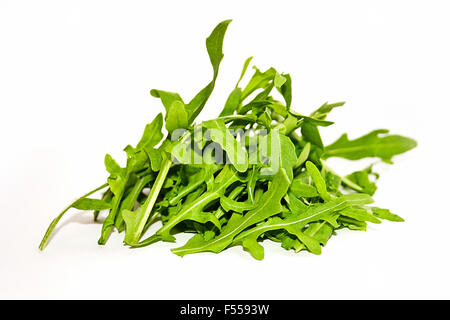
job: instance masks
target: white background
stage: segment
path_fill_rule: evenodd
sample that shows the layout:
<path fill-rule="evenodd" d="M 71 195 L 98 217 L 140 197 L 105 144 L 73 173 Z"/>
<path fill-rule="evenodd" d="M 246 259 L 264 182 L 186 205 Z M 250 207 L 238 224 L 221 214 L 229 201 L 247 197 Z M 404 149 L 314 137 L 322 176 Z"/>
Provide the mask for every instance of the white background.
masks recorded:
<path fill-rule="evenodd" d="M 0 6 L 0 215 L 0 298 L 105 298 L 164 299 L 193 298 L 220 299 L 407 298 L 450 298 L 449 213 L 448 198 L 450 51 L 450 7 L 447 1 L 69 1 L 0 1 Z M 320 257 L 307 253 L 296 254 L 266 242 L 266 258 L 260 263 L 237 247 L 218 254 L 198 254 L 180 258 L 168 250 L 183 243 L 187 238 L 180 238 L 178 244 L 160 243 L 143 249 L 131 250 L 122 245 L 122 234 L 113 233 L 105 247 L 96 245 L 101 225 L 92 222 L 92 213 L 69 212 L 44 252 L 36 249 L 48 224 L 67 203 L 103 182 L 107 176 L 103 166 L 104 153 L 110 153 L 123 163 L 123 147 L 137 142 L 145 125 L 163 109 L 159 101 L 148 94 L 151 88 L 178 91 L 186 101 L 211 80 L 211 68 L 203 43 L 217 22 L 232 18 L 224 43 L 224 57 L 215 91 L 200 118 L 216 117 L 238 77 L 244 60 L 253 54 L 255 64 L 262 69 L 272 66 L 281 72 L 289 72 L 293 79 L 293 108 L 306 114 L 326 101 L 347 101 L 347 105 L 329 115 L 336 125 L 322 130 L 325 142 L 330 143 L 345 130 L 351 139 L 379 127 L 417 139 L 420 147 L 395 159 L 395 166 L 380 164 L 375 168 L 382 174 L 375 200 L 378 206 L 389 208 L 406 219 L 404 223 L 385 222 L 380 225 L 371 225 L 367 232 L 342 231 L 328 243 Z M 363 168 L 368 162 L 350 162 L 343 160 L 330 162 L 342 174 Z"/>

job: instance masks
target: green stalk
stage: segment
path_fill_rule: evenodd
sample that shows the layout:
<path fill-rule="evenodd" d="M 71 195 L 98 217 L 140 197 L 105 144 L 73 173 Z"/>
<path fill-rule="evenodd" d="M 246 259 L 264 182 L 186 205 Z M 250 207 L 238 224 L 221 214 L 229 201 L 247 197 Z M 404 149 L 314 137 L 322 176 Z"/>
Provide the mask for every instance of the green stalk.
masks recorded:
<path fill-rule="evenodd" d="M 108 183 L 106 183 L 101 186 L 89 192 L 73 202 L 60 213 L 50 224 L 39 246 L 39 248 L 42 252 L 46 246 L 48 242 L 50 237 L 54 230 L 57 224 L 66 212 L 78 201 L 89 196 L 90 195 L 108 186 Z"/>
<path fill-rule="evenodd" d="M 123 231 L 124 227 L 122 212 L 124 210 L 132 210 L 143 188 L 151 181 L 152 177 L 151 175 L 146 175 L 148 176 L 141 177 L 134 186 L 129 194 L 125 198 L 122 202 L 117 216 L 114 224 L 119 232 Z"/>
<path fill-rule="evenodd" d="M 170 168 L 172 164 L 172 160 L 168 158 L 164 159 L 157 177 L 150 191 L 149 195 L 144 204 L 145 210 L 143 215 L 137 226 L 136 232 L 132 240 L 132 243 L 136 243 L 138 242 L 152 211 L 154 204 L 155 204 L 161 189 L 163 185 Z"/>

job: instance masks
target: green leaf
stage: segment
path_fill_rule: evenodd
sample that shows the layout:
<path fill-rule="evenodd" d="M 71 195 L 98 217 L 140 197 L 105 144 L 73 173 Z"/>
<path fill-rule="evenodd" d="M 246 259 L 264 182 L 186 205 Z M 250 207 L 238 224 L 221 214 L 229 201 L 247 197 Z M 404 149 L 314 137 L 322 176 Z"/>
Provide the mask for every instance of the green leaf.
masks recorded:
<path fill-rule="evenodd" d="M 261 137 L 259 146 L 261 157 L 268 159 L 269 167 L 265 167 L 261 169 L 261 175 L 272 175 L 278 172 L 279 169 L 283 168 L 291 181 L 293 178 L 293 168 L 297 161 L 294 144 L 290 138 L 281 133 L 277 130 L 272 130 L 268 135 Z"/>
<path fill-rule="evenodd" d="M 289 191 L 287 195 L 285 197 L 289 210 L 294 214 L 300 214 L 304 212 L 308 209 L 308 206 L 306 205 L 295 196 L 292 191 Z"/>
<path fill-rule="evenodd" d="M 316 188 L 314 186 L 306 184 L 303 183 L 299 180 L 294 179 L 291 185 L 289 190 L 298 198 L 304 197 L 308 198 L 315 197 L 319 195 Z"/>
<path fill-rule="evenodd" d="M 107 153 L 104 160 L 106 169 L 110 174 L 107 180 L 110 188 L 114 195 L 112 199 L 112 207 L 102 226 L 101 235 L 97 243 L 101 245 L 105 244 L 110 233 L 112 227 L 114 226 L 116 218 L 123 195 L 125 191 L 125 187 L 129 177 L 130 171 L 125 168 L 121 168 L 113 158 Z"/>
<path fill-rule="evenodd" d="M 369 212 L 367 210 L 355 207 L 351 207 L 345 209 L 340 212 L 341 215 L 355 219 L 359 221 L 366 221 L 378 224 L 382 222 L 379 220 L 373 215 Z"/>
<path fill-rule="evenodd" d="M 233 200 L 227 197 L 221 197 L 220 202 L 220 203 L 222 207 L 225 211 L 232 211 L 242 213 L 245 211 L 249 211 L 255 207 L 255 204 L 251 202 L 241 202 Z"/>
<path fill-rule="evenodd" d="M 321 149 L 325 148 L 324 147 L 323 144 L 317 125 L 308 120 L 305 120 L 303 124 L 302 123 L 301 132 L 303 137 L 306 141 L 311 143 L 311 144 L 315 145 Z"/>
<path fill-rule="evenodd" d="M 298 157 L 295 165 L 294 168 L 297 168 L 301 166 L 308 158 L 310 152 L 311 146 L 310 142 L 306 143 Z"/>
<path fill-rule="evenodd" d="M 150 93 L 153 97 L 160 98 L 162 103 L 165 108 L 167 114 L 171 108 L 174 102 L 178 101 L 183 103 L 183 101 L 179 94 L 177 93 L 170 92 L 156 89 L 151 89 Z"/>
<path fill-rule="evenodd" d="M 289 110 L 291 106 L 292 100 L 292 82 L 291 78 L 289 74 L 283 74 L 282 76 L 284 77 L 285 81 L 280 87 L 276 86 L 278 90 L 282 95 L 285 101 L 286 105 L 286 109 Z"/>
<path fill-rule="evenodd" d="M 148 148 L 150 149 L 146 149 L 145 151 L 147 155 L 150 160 L 151 165 L 151 169 L 156 172 L 160 170 L 163 159 L 162 155 L 161 154 L 161 150 L 152 148 Z"/>
<path fill-rule="evenodd" d="M 239 79 L 238 78 L 238 82 L 236 84 L 236 88 L 238 88 L 240 82 L 244 76 L 250 63 L 253 58 L 253 56 L 252 56 L 248 58 L 247 58 L 245 62 Z"/>
<path fill-rule="evenodd" d="M 320 119 L 315 118 L 306 116 L 306 115 L 301 114 L 291 109 L 287 112 L 291 115 L 295 117 L 299 120 L 303 120 L 303 121 L 315 126 L 321 126 L 326 127 L 331 125 L 335 123 L 334 122 Z"/>
<path fill-rule="evenodd" d="M 400 154 L 412 149 L 418 145 L 413 139 L 397 135 L 388 135 L 389 130 L 383 129 L 373 131 L 366 135 L 354 140 L 349 140 L 347 134 L 343 134 L 340 138 L 330 145 L 325 148 L 324 158 L 336 157 L 340 157 L 352 160 L 357 160 L 368 157 L 377 157 L 386 162 L 390 163 L 393 156 Z"/>
<path fill-rule="evenodd" d="M 366 170 L 362 170 L 364 171 L 356 171 L 345 177 L 352 182 L 353 182 L 361 188 L 359 191 L 360 192 L 366 193 L 373 196 L 377 189 L 375 182 L 372 182 L 369 177 L 370 172 Z"/>
<path fill-rule="evenodd" d="M 228 116 L 233 114 L 237 109 L 239 106 L 241 100 L 241 96 L 242 92 L 240 88 L 235 88 L 230 94 L 226 102 L 224 107 L 219 116 L 220 117 Z"/>
<path fill-rule="evenodd" d="M 328 102 L 325 102 L 323 105 L 312 113 L 311 112 L 311 117 L 315 118 L 316 119 L 324 120 L 330 111 L 331 112 L 334 108 L 343 106 L 346 103 L 344 102 L 340 102 L 332 104 L 328 104 Z"/>
<path fill-rule="evenodd" d="M 40 243 L 39 248 L 40 250 L 44 250 L 56 226 L 60 220 L 68 210 L 72 208 L 74 204 L 82 199 L 87 197 L 102 189 L 103 189 L 108 186 L 107 182 L 99 187 L 89 192 L 78 199 L 76 200 L 67 207 L 55 218 L 52 221 L 48 227 Z"/>
<path fill-rule="evenodd" d="M 274 78 L 276 74 L 276 70 L 274 68 L 270 68 L 264 72 L 262 72 L 254 66 L 255 71 L 254 75 L 252 77 L 249 81 L 246 87 L 243 89 L 241 97 L 241 101 L 242 101 L 251 94 L 255 91 L 259 89 L 264 89 L 268 87 L 268 86 Z"/>
<path fill-rule="evenodd" d="M 280 88 L 284 85 L 287 80 L 283 75 L 281 75 L 277 72 L 276 71 L 274 78 L 274 86 L 279 89 Z"/>
<path fill-rule="evenodd" d="M 166 128 L 169 133 L 173 132 L 177 129 L 184 129 L 188 127 L 188 115 L 186 111 L 184 103 L 180 101 L 174 101 L 168 111 L 166 117 Z"/>
<path fill-rule="evenodd" d="M 211 140 L 219 144 L 226 153 L 230 161 L 238 172 L 245 172 L 248 167 L 248 155 L 244 145 L 242 141 L 237 141 L 225 125 L 223 120 L 215 119 L 217 120 L 204 121 L 203 126 L 209 130 Z"/>
<path fill-rule="evenodd" d="M 402 222 L 405 220 L 404 219 L 397 215 L 390 212 L 390 210 L 376 207 L 372 207 L 370 208 L 374 216 L 378 217 L 378 218 L 396 222 Z"/>
<path fill-rule="evenodd" d="M 111 203 L 102 200 L 87 198 L 83 198 L 76 201 L 72 204 L 72 207 L 81 210 L 102 210 L 111 209 Z"/>
<path fill-rule="evenodd" d="M 165 158 L 162 165 L 161 164 L 161 169 L 144 204 L 135 211 L 125 210 L 121 213 L 126 224 L 126 232 L 124 242 L 128 244 L 133 244 L 138 242 L 149 217 L 153 210 L 153 207 L 157 199 L 160 190 L 163 184 L 172 163 L 169 159 Z"/>
<path fill-rule="evenodd" d="M 317 190 L 321 198 L 325 201 L 329 201 L 332 197 L 328 192 L 325 180 L 323 178 L 320 172 L 317 168 L 311 161 L 307 161 L 306 163 L 306 167 L 308 172 L 313 180 Z"/>
<path fill-rule="evenodd" d="M 204 88 L 186 105 L 186 109 L 189 115 L 189 124 L 192 124 L 197 116 L 201 111 L 206 103 L 214 88 L 216 79 L 218 74 L 220 63 L 224 55 L 222 51 L 224 37 L 228 26 L 231 20 L 225 20 L 217 25 L 210 35 L 206 40 L 206 45 L 208 53 L 213 69 L 213 78 L 211 82 Z"/>
<path fill-rule="evenodd" d="M 122 214 L 124 210 L 133 210 L 134 207 L 144 187 L 153 179 L 153 175 L 146 175 L 148 176 L 141 177 L 136 183 L 130 190 L 126 197 L 122 201 L 117 215 L 115 221 L 115 227 L 121 232 L 123 228 L 123 216 Z"/>
<path fill-rule="evenodd" d="M 339 224 L 350 229 L 351 230 L 355 230 L 366 231 L 367 227 L 367 226 L 366 222 L 360 221 L 359 220 L 343 216 L 340 216 L 338 220 Z"/>
<path fill-rule="evenodd" d="M 205 223 L 209 221 L 219 228 L 222 226 L 214 215 L 208 212 L 204 212 L 203 209 L 211 202 L 223 196 L 226 190 L 230 185 L 239 180 L 237 173 L 229 166 L 225 166 L 220 173 L 215 179 L 206 192 L 192 202 L 190 202 L 182 207 L 180 212 L 166 223 L 162 228 L 158 230 L 156 234 L 161 236 L 164 239 L 170 239 L 174 238 L 170 234 L 171 229 L 183 220 L 192 220 L 201 223 Z"/>
<path fill-rule="evenodd" d="M 325 245 L 333 233 L 334 229 L 332 225 L 325 221 L 320 221 L 322 222 L 318 222 L 310 223 L 308 227 L 304 232 L 306 234 L 314 238 L 315 239 L 323 246 Z M 297 252 L 301 250 L 301 248 L 297 248 L 296 250 Z"/>
<path fill-rule="evenodd" d="M 309 223 L 312 222 L 323 219 L 328 216 L 353 204 L 359 204 L 363 202 L 361 198 L 347 197 L 345 196 L 329 202 L 310 207 L 307 211 L 298 215 L 294 214 L 289 217 L 284 219 L 276 217 L 267 221 L 266 223 L 259 225 L 244 232 L 235 238 L 234 244 L 242 244 L 256 259 L 260 260 L 264 257 L 261 254 L 262 250 L 258 247 L 257 240 L 260 236 L 262 234 L 268 231 L 283 229 L 298 237 L 298 239 L 306 245 L 306 247 L 314 253 L 319 254 L 320 252 L 320 246 L 317 240 L 315 240 L 302 232 L 303 227 Z M 372 200 L 366 199 L 365 203 L 370 203 Z M 254 248 L 258 248 L 256 252 Z"/>
<path fill-rule="evenodd" d="M 226 226 L 222 229 L 221 233 L 211 240 L 207 241 L 197 235 L 190 239 L 183 247 L 172 249 L 175 254 L 182 256 L 193 253 L 208 251 L 215 252 L 219 252 L 223 250 L 231 244 L 235 236 L 248 227 L 266 219 L 280 212 L 282 209 L 280 202 L 289 187 L 290 181 L 284 169 L 281 169 L 274 178 L 267 192 L 264 193 L 253 209 L 249 211 L 244 215 L 235 214 L 231 217 Z"/>
<path fill-rule="evenodd" d="M 160 142 L 163 137 L 162 129 L 163 123 L 163 118 L 161 113 L 159 113 L 150 124 L 147 124 L 144 130 L 144 132 L 140 140 L 136 146 L 136 150 L 147 150 L 154 147 Z"/>
<path fill-rule="evenodd" d="M 179 201 L 197 189 L 201 185 L 205 183 L 207 179 L 210 179 L 213 175 L 215 171 L 210 166 L 206 166 L 196 173 L 188 176 L 187 185 L 181 187 L 176 194 L 172 196 L 169 200 L 169 205 L 172 206 L 177 205 Z"/>

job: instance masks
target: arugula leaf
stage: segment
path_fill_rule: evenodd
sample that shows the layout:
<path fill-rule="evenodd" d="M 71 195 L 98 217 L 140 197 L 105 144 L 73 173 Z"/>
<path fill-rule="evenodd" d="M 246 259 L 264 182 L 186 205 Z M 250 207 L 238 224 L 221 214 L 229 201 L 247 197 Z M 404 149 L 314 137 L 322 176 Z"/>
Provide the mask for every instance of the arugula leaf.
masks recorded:
<path fill-rule="evenodd" d="M 304 139 L 314 145 L 320 148 L 321 149 L 325 148 L 324 147 L 318 128 L 316 124 L 307 119 L 306 118 L 301 128 L 301 132 Z"/>
<path fill-rule="evenodd" d="M 295 169 L 301 166 L 308 158 L 311 149 L 311 145 L 308 141 L 308 143 L 306 143 L 299 155 L 295 164 L 294 169 Z"/>
<path fill-rule="evenodd" d="M 235 88 L 230 94 L 226 102 L 224 107 L 219 116 L 220 117 L 229 116 L 231 115 L 238 109 L 241 99 L 242 90 L 239 88 Z"/>
<path fill-rule="evenodd" d="M 356 191 L 366 193 L 373 196 L 377 189 L 377 188 L 376 184 L 370 180 L 370 175 L 373 175 L 371 171 L 371 167 L 361 171 L 356 171 L 346 177 L 349 181 L 354 182 L 354 183 L 361 188 Z M 349 185 L 350 188 L 353 185 Z"/>
<path fill-rule="evenodd" d="M 270 83 L 274 78 L 276 74 L 276 70 L 274 68 L 270 68 L 267 70 L 263 72 L 261 72 L 258 68 L 254 67 L 255 71 L 254 75 L 252 77 L 245 88 L 243 89 L 241 97 L 241 101 L 242 101 L 255 91 L 259 89 L 266 89 Z"/>
<path fill-rule="evenodd" d="M 263 194 L 254 209 L 250 210 L 244 215 L 234 214 L 222 230 L 220 234 L 211 240 L 205 241 L 202 236 L 197 235 L 192 238 L 182 247 L 171 250 L 176 254 L 182 256 L 193 253 L 207 251 L 215 252 L 216 253 L 222 251 L 232 243 L 234 237 L 243 230 L 250 226 L 270 217 L 280 212 L 282 208 L 280 203 L 281 199 L 289 186 L 290 180 L 285 170 L 282 168 L 275 176 L 267 192 Z"/>
<path fill-rule="evenodd" d="M 238 172 L 245 172 L 248 167 L 248 155 L 246 150 L 242 142 L 236 140 L 227 128 L 222 120 L 216 119 L 217 120 L 204 121 L 203 124 L 204 127 L 210 129 L 210 134 L 211 140 L 219 144 L 226 153 L 230 161 Z"/>
<path fill-rule="evenodd" d="M 110 174 L 107 180 L 110 188 L 114 196 L 112 199 L 112 207 L 102 226 L 101 235 L 97 243 L 101 245 L 105 244 L 110 233 L 111 229 L 114 225 L 121 201 L 125 191 L 125 187 L 130 174 L 130 171 L 125 168 L 121 168 L 113 158 L 108 154 L 105 157 L 105 165 L 106 169 Z"/>
<path fill-rule="evenodd" d="M 402 222 L 405 220 L 404 219 L 397 215 L 392 213 L 389 209 L 384 209 L 376 207 L 372 207 L 370 208 L 374 216 L 375 216 L 379 218 L 396 222 Z"/>
<path fill-rule="evenodd" d="M 228 166 L 225 166 L 209 187 L 206 192 L 192 202 L 189 202 L 188 205 L 183 206 L 181 211 L 164 225 L 156 234 L 161 236 L 165 240 L 170 241 L 174 239 L 170 234 L 171 229 L 183 220 L 193 220 L 202 223 L 210 221 L 217 227 L 220 229 L 221 227 L 220 223 L 214 215 L 208 212 L 204 212 L 203 209 L 211 202 L 223 196 L 226 190 L 230 185 L 239 180 L 239 178 L 236 172 Z"/>
<path fill-rule="evenodd" d="M 240 76 L 237 82 L 235 87 L 238 88 L 240 82 L 244 76 L 252 59 L 253 59 L 253 56 L 251 56 L 247 58 L 245 62 Z"/>
<path fill-rule="evenodd" d="M 166 128 L 169 132 L 173 132 L 177 129 L 183 129 L 188 127 L 188 114 L 185 107 L 184 103 L 180 101 L 174 101 L 171 106 L 167 113 L 166 120 Z"/>
<path fill-rule="evenodd" d="M 163 122 L 162 114 L 160 112 L 154 119 L 151 123 L 147 124 L 144 130 L 144 132 L 140 140 L 136 146 L 136 150 L 147 150 L 152 148 L 158 144 L 162 140 L 163 136 L 162 130 Z"/>
<path fill-rule="evenodd" d="M 119 231 L 119 232 L 123 231 L 123 210 L 132 210 L 134 207 L 143 189 L 153 178 L 150 174 L 139 179 L 136 183 L 130 190 L 128 194 L 121 203 L 120 208 L 115 221 L 115 226 Z"/>
<path fill-rule="evenodd" d="M 320 254 L 320 243 L 302 232 L 302 228 L 308 223 L 322 219 L 327 215 L 329 215 L 354 203 L 360 204 L 362 200 L 361 198 L 344 197 L 346 196 L 323 204 L 320 204 L 310 208 L 304 213 L 297 215 L 293 214 L 290 218 L 283 219 L 276 217 L 269 220 L 265 223 L 248 230 L 239 235 L 234 241 L 235 244 L 242 244 L 255 258 L 259 260 L 263 259 L 264 252 L 262 248 L 257 242 L 258 237 L 263 233 L 271 230 L 284 229 L 295 236 L 309 248 L 313 253 Z M 371 199 L 367 199 L 365 203 L 371 203 Z"/>
<path fill-rule="evenodd" d="M 353 230 L 366 231 L 367 227 L 367 223 L 363 221 L 360 221 L 356 219 L 343 216 L 339 217 L 338 221 L 341 226 L 341 228 L 343 227 L 347 227 L 348 229 Z"/>
<path fill-rule="evenodd" d="M 328 201 L 332 199 L 332 197 L 329 193 L 327 189 L 326 183 L 317 167 L 310 161 L 306 161 L 306 168 L 308 172 L 313 180 L 318 192 L 320 196 L 324 201 Z"/>
<path fill-rule="evenodd" d="M 232 20 L 225 20 L 217 25 L 210 35 L 206 40 L 206 45 L 208 53 L 213 69 L 213 78 L 211 82 L 204 88 L 186 105 L 186 109 L 189 114 L 189 125 L 193 122 L 197 116 L 201 111 L 206 103 L 214 88 L 218 73 L 220 63 L 224 55 L 222 51 L 223 42 L 225 33 L 229 24 Z"/>
<path fill-rule="evenodd" d="M 375 130 L 366 135 L 354 140 L 349 140 L 347 134 L 343 134 L 340 138 L 330 145 L 325 148 L 324 159 L 332 157 L 340 157 L 352 160 L 357 160 L 368 157 L 377 157 L 386 162 L 392 163 L 391 158 L 396 155 L 403 153 L 412 149 L 417 146 L 417 142 L 412 139 L 398 135 L 388 135 L 389 130 L 383 129 Z"/>
<path fill-rule="evenodd" d="M 106 183 L 102 185 L 89 192 L 73 202 L 68 206 L 54 219 L 52 221 L 46 231 L 43 238 L 40 243 L 39 248 L 40 250 L 44 250 L 56 226 L 60 220 L 69 209 L 73 207 L 76 203 L 102 189 L 103 189 L 109 185 Z"/>
<path fill-rule="evenodd" d="M 260 170 L 262 175 L 274 175 L 280 168 L 284 169 L 291 182 L 293 179 L 293 168 L 297 161 L 294 144 L 290 138 L 281 133 L 277 130 L 272 130 L 268 135 L 261 137 L 260 150 L 261 157 L 268 160 L 269 167 L 264 167 Z"/>
<path fill-rule="evenodd" d="M 339 213 L 343 216 L 344 216 L 355 219 L 359 221 L 366 221 L 378 224 L 382 222 L 379 220 L 372 214 L 368 211 L 364 209 L 355 207 L 352 207 L 344 209 Z"/>
<path fill-rule="evenodd" d="M 144 204 L 135 211 L 125 210 L 121 213 L 126 224 L 126 232 L 124 242 L 128 244 L 132 244 L 137 243 L 146 224 L 147 220 L 152 212 L 153 207 L 156 202 L 158 195 L 159 191 L 163 184 L 172 163 L 169 159 L 165 158 L 162 165 L 161 164 L 161 169 L 154 183 L 149 195 Z M 155 190 L 158 190 L 158 192 L 151 192 Z"/>
<path fill-rule="evenodd" d="M 325 102 L 324 104 L 312 113 L 311 112 L 311 117 L 312 117 L 316 119 L 324 120 L 330 111 L 331 112 L 334 108 L 343 106 L 346 103 L 344 102 L 339 102 L 332 104 L 328 104 L 328 102 Z"/>
<path fill-rule="evenodd" d="M 81 210 L 102 210 L 111 209 L 111 203 L 109 203 L 103 200 L 94 199 L 88 198 L 83 198 L 74 202 L 72 205 L 73 208 Z"/>
<path fill-rule="evenodd" d="M 291 78 L 289 74 L 282 74 L 283 78 L 284 76 L 285 81 L 280 87 L 276 86 L 278 90 L 282 95 L 285 101 L 286 105 L 286 109 L 289 110 L 292 102 L 292 82 Z"/>
<path fill-rule="evenodd" d="M 315 197 L 319 195 L 316 188 L 312 185 L 306 184 L 303 183 L 299 180 L 294 179 L 291 185 L 289 190 L 298 198 L 304 197 L 308 198 Z"/>

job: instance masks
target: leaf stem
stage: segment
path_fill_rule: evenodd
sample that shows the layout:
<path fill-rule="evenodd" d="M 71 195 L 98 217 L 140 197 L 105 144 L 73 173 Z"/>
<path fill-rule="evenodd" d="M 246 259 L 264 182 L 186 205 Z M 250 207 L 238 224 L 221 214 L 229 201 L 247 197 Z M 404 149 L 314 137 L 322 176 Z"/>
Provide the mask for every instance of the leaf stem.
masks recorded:
<path fill-rule="evenodd" d="M 138 223 L 138 225 L 132 243 L 136 243 L 138 242 L 143 231 L 145 227 L 147 221 L 152 211 L 154 204 L 155 204 L 161 189 L 163 185 L 170 168 L 172 164 L 172 161 L 169 157 L 164 159 L 157 177 L 150 191 L 148 198 L 144 204 L 145 210 L 144 214 L 142 218 Z"/>

